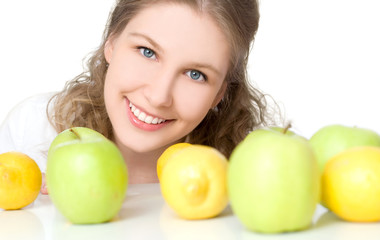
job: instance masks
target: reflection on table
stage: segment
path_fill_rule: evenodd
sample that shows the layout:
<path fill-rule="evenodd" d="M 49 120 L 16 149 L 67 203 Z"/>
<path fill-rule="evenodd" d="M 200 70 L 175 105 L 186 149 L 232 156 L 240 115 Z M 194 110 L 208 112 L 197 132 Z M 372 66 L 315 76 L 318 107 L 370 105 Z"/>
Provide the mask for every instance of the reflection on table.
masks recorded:
<path fill-rule="evenodd" d="M 161 195 L 159 184 L 140 184 L 129 186 L 128 193 L 122 208 L 117 217 L 108 223 L 91 225 L 74 225 L 68 222 L 57 210 L 47 195 L 40 195 L 34 203 L 22 210 L 6 211 L 0 211 L 0 240 L 48 240 L 52 239 L 57 240 L 65 239 L 76 240 L 93 239 L 91 240 L 103 239 L 115 240 L 122 239 L 167 239 L 182 240 L 205 239 L 210 240 L 214 239 L 223 240 L 244 239 L 266 240 L 279 239 L 306 240 L 334 239 L 355 240 L 363 238 L 368 239 L 380 239 L 380 223 L 353 223 L 342 221 L 322 206 L 318 206 L 313 219 L 313 224 L 310 228 L 303 231 L 279 234 L 262 234 L 251 232 L 245 229 L 233 213 L 230 207 L 227 207 L 221 215 L 215 218 L 204 220 L 185 220 L 178 218 L 174 212 L 167 206 Z"/>

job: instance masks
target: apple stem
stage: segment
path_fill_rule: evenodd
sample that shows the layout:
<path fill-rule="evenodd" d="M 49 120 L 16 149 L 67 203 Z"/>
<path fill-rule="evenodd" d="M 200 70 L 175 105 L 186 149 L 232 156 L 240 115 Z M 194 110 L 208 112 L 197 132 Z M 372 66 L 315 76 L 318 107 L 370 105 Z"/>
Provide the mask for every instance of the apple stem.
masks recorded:
<path fill-rule="evenodd" d="M 283 131 L 283 134 L 286 134 L 287 132 L 291 127 L 292 126 L 290 122 L 286 125 L 286 126 Z"/>
<path fill-rule="evenodd" d="M 81 138 L 77 132 L 72 128 L 70 128 L 70 130 L 78 139 L 82 139 Z"/>

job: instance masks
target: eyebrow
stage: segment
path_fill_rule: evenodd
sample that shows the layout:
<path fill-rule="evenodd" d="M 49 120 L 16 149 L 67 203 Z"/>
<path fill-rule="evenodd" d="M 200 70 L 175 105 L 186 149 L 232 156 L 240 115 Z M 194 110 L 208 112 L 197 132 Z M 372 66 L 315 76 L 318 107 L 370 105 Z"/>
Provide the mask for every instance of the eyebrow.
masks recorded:
<path fill-rule="evenodd" d="M 136 32 L 132 32 L 128 34 L 129 36 L 142 38 L 148 41 L 154 48 L 160 52 L 163 52 L 163 50 L 161 46 L 155 41 L 151 38 L 145 34 Z M 197 62 L 190 64 L 191 66 L 195 68 L 199 68 L 208 69 L 215 73 L 216 75 L 220 76 L 222 75 L 220 71 L 219 71 L 212 65 L 204 63 L 195 63 Z"/>
<path fill-rule="evenodd" d="M 210 70 L 216 74 L 216 75 L 220 76 L 222 75 L 220 71 L 219 71 L 213 66 L 209 64 L 197 63 L 192 64 L 190 65 L 197 69 L 200 69 L 198 68 L 202 69 L 202 68 L 204 69 L 205 68 Z"/>
<path fill-rule="evenodd" d="M 144 34 L 135 32 L 134 32 L 127 34 L 134 37 L 138 37 L 143 38 L 149 42 L 152 46 L 160 52 L 162 52 L 163 51 L 161 47 L 158 43 L 148 36 Z"/>

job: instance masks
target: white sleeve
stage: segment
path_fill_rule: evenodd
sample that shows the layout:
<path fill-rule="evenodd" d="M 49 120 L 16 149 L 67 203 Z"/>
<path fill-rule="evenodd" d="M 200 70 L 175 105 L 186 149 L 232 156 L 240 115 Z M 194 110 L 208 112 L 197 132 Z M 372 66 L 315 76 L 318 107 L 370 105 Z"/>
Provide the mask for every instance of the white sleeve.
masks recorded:
<path fill-rule="evenodd" d="M 0 127 L 0 154 L 5 152 L 16 151 L 26 154 L 36 161 L 42 172 L 46 171 L 47 152 L 51 142 L 57 134 L 55 130 L 48 120 L 46 112 L 46 106 L 52 94 L 44 94 L 29 98 L 14 107 L 7 116 Z"/>

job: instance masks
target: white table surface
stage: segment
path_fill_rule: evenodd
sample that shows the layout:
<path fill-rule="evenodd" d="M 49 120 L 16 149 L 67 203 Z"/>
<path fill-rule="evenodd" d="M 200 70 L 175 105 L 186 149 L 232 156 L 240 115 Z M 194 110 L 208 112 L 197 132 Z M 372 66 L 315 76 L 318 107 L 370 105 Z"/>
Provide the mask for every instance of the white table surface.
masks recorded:
<path fill-rule="evenodd" d="M 74 225 L 69 223 L 57 210 L 47 195 L 39 195 L 34 203 L 21 210 L 7 211 L 0 210 L 0 240 L 42 240 L 59 239 L 82 240 L 89 239 L 93 240 L 146 239 L 152 240 L 159 239 L 189 239 L 193 240 L 204 239 L 210 240 L 215 239 L 222 240 L 245 239 L 292 239 L 313 240 L 338 239 L 351 240 L 363 239 L 367 240 L 380 239 L 380 223 L 353 223 L 341 221 L 333 214 L 321 206 L 318 206 L 313 219 L 313 224 L 309 229 L 297 232 L 278 234 L 261 234 L 247 231 L 228 207 L 220 216 L 212 219 L 191 221 L 178 218 L 175 214 L 165 203 L 158 184 L 141 184 L 139 185 L 129 185 L 127 196 L 117 218 L 108 223 L 89 225 Z"/>

